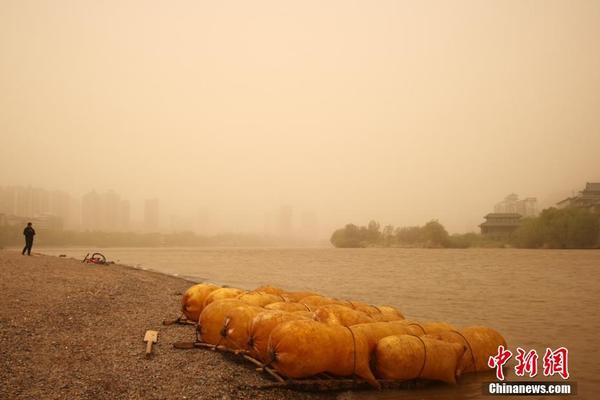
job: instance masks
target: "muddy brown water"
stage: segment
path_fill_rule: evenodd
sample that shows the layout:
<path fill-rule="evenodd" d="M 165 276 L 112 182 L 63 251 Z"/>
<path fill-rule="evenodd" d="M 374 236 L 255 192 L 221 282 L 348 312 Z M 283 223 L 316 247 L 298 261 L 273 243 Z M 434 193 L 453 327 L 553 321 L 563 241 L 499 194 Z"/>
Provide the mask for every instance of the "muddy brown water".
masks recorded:
<path fill-rule="evenodd" d="M 463 250 L 431 249 L 359 249 L 303 248 L 291 249 L 269 248 L 180 248 L 154 249 L 112 248 L 100 250 L 111 260 L 203 281 L 207 281 L 248 289 L 265 284 L 271 284 L 291 290 L 310 290 L 336 297 L 359 300 L 375 304 L 389 304 L 399 307 L 409 319 L 424 321 L 446 321 L 457 326 L 484 325 L 497 329 L 506 337 L 510 351 L 516 352 L 516 347 L 537 350 L 540 358 L 538 380 L 562 381 L 560 377 L 544 378 L 542 374 L 542 357 L 547 346 L 553 349 L 563 346 L 568 348 L 570 380 L 577 383 L 578 398 L 598 398 L 600 394 L 600 337 L 600 250 L 568 250 L 467 249 Z M 482 382 L 494 381 L 494 374 L 463 375 L 456 386 L 436 385 L 416 390 L 346 393 L 339 396 L 348 399 L 469 399 L 482 397 Z M 83 258 L 88 249 L 54 249 L 37 250 L 47 254 L 66 254 L 71 257 Z M 506 372 L 508 380 L 515 380 L 511 366 Z M 514 365 L 514 356 L 508 366 Z"/>

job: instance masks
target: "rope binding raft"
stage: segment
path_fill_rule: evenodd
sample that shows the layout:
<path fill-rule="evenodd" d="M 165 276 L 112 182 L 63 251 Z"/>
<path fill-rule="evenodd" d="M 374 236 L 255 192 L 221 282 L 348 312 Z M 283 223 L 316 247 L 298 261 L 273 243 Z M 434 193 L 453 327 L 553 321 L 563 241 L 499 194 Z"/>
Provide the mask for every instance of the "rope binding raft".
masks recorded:
<path fill-rule="evenodd" d="M 310 379 L 286 379 L 270 366 L 266 365 L 242 351 L 237 350 L 233 350 L 221 345 L 216 345 L 198 341 L 194 342 L 177 342 L 173 343 L 173 348 L 182 350 L 197 349 L 203 349 L 232 355 L 240 361 L 247 361 L 254 365 L 256 371 L 268 373 L 267 374 L 276 381 L 255 385 L 239 385 L 258 390 L 266 390 L 280 388 L 293 390 L 313 392 L 336 391 L 358 389 L 372 389 L 372 387 L 366 380 L 358 379 L 355 375 L 351 378 L 346 378 L 336 377 L 326 373 L 322 373 Z M 377 379 L 383 389 L 412 389 L 426 386 L 426 383 L 420 379 L 408 381 L 401 381 L 385 379 Z"/>

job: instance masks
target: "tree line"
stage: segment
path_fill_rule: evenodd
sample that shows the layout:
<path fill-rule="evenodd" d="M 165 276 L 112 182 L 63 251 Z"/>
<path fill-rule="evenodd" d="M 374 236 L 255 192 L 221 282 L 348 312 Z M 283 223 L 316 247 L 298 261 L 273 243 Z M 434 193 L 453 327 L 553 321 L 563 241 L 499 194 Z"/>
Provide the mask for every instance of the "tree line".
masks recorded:
<path fill-rule="evenodd" d="M 430 221 L 422 226 L 398 227 L 387 225 L 382 228 L 378 222 L 371 220 L 367 226 L 359 226 L 352 224 L 347 224 L 344 228 L 338 229 L 331 235 L 330 241 L 335 247 L 346 248 L 375 247 L 416 247 L 439 248 L 496 247 L 537 248 L 600 248 L 600 214 L 584 208 L 567 208 L 563 209 L 549 208 L 542 211 L 538 217 L 525 218 L 515 232 L 507 236 L 488 236 L 477 233 L 455 234 L 450 235 L 442 224 L 435 220 Z"/>
<path fill-rule="evenodd" d="M 423 226 L 403 227 L 395 228 L 391 225 L 386 225 L 382 230 L 379 223 L 373 220 L 366 226 L 359 226 L 352 224 L 348 224 L 343 228 L 336 230 L 332 235 L 330 241 L 336 247 L 348 248 L 359 247 L 390 247 L 403 245 L 414 247 L 451 247 L 451 241 L 450 236 L 442 224 L 435 220 L 430 221 Z"/>
<path fill-rule="evenodd" d="M 521 225 L 510 238 L 511 242 L 515 247 L 528 248 L 600 248 L 600 214 L 586 208 L 569 207 L 564 209 L 550 208 L 543 210 L 537 218 L 527 218 L 522 221 Z"/>

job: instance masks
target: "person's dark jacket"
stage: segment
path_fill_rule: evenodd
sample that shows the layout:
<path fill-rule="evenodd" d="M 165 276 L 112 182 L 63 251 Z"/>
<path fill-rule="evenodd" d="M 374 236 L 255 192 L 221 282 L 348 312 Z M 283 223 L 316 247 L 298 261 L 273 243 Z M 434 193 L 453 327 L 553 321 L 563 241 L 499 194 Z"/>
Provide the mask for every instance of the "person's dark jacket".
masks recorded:
<path fill-rule="evenodd" d="M 33 240 L 33 238 L 35 234 L 35 230 L 31 227 L 30 228 L 29 226 L 24 229 L 23 233 L 28 240 Z"/>

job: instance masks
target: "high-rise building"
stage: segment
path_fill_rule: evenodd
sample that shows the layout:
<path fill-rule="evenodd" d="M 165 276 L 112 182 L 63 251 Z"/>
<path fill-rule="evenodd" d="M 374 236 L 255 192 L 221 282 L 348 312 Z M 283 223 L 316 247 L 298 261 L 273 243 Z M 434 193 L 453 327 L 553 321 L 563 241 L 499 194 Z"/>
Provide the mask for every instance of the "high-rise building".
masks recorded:
<path fill-rule="evenodd" d="M 95 230 L 109 232 L 129 230 L 130 216 L 129 201 L 121 199 L 119 195 L 112 191 L 100 193 L 93 191 L 86 194 L 82 197 L 81 208 L 81 225 L 83 230 Z"/>
<path fill-rule="evenodd" d="M 82 196 L 81 205 L 81 226 L 83 230 L 101 230 L 101 220 L 102 216 L 101 205 L 101 196 L 95 191 L 91 191 Z"/>
<path fill-rule="evenodd" d="M 50 194 L 47 190 L 39 188 L 30 188 L 31 204 L 31 216 L 46 215 L 50 213 Z"/>
<path fill-rule="evenodd" d="M 49 192 L 49 210 L 48 214 L 52 216 L 57 217 L 61 222 L 61 226 L 68 228 L 73 228 L 75 224 L 72 217 L 73 200 L 71 196 L 67 193 L 59 190 Z"/>
<path fill-rule="evenodd" d="M 101 200 L 101 205 L 100 212 L 101 214 L 100 229 L 104 231 L 115 231 L 119 230 L 119 221 L 120 197 L 113 191 L 109 191 L 100 195 Z"/>
<path fill-rule="evenodd" d="M 527 198 L 520 200 L 519 199 L 517 194 L 513 193 L 507 196 L 506 196 L 504 200 L 496 204 L 494 208 L 494 213 L 514 213 L 519 214 L 523 217 L 532 217 L 537 215 L 537 199 L 532 197 Z"/>
<path fill-rule="evenodd" d="M 36 220 L 38 224 L 43 226 L 48 229 L 61 229 L 65 225 L 69 218 L 71 210 L 71 198 L 68 193 L 56 190 L 51 192 L 43 188 L 12 186 L 0 187 L 0 213 L 10 217 L 9 220 L 14 221 L 18 221 L 21 219 Z"/>
<path fill-rule="evenodd" d="M 158 232 L 159 228 L 159 202 L 157 198 L 145 200 L 144 209 L 144 229 L 148 232 Z"/>

